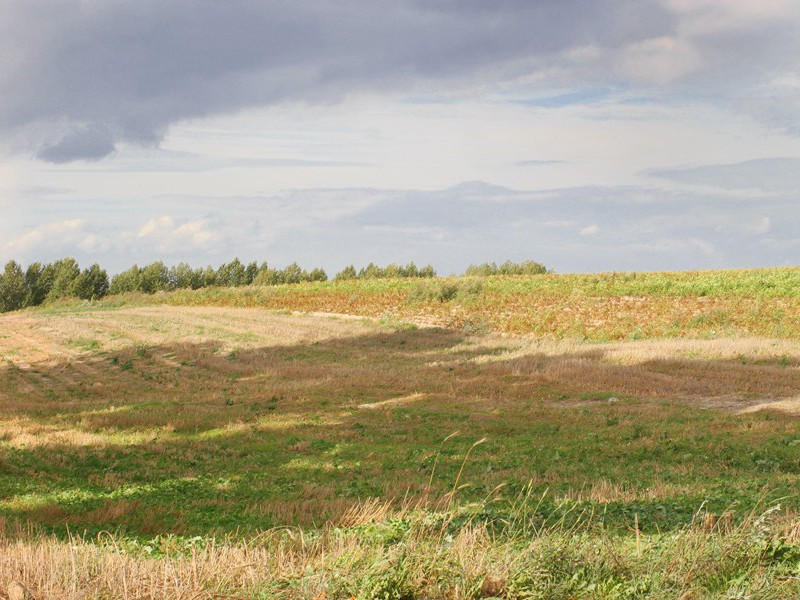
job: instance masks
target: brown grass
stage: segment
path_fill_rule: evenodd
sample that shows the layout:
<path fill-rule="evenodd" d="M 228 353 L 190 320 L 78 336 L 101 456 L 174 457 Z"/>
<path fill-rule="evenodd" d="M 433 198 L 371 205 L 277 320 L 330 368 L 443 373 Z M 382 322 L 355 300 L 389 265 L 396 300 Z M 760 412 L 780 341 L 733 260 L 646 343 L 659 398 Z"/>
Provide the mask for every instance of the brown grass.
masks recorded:
<path fill-rule="evenodd" d="M 399 331 L 361 320 L 280 314 L 256 308 L 195 308 L 162 306 L 58 315 L 30 312 L 0 317 L 0 469 L 16 467 L 19 455 L 42 460 L 58 472 L 92 459 L 95 466 L 80 475 L 91 486 L 124 492 L 134 486 L 131 472 L 154 481 L 192 479 L 207 471 L 209 457 L 222 462 L 254 441 L 282 440 L 271 452 L 287 456 L 262 479 L 253 478 L 256 493 L 241 512 L 244 518 L 293 526 L 269 530 L 254 540 L 219 543 L 211 536 L 189 554 L 162 559 L 126 555 L 110 538 L 60 540 L 9 524 L 0 540 L 0 598 L 15 580 L 31 590 L 36 598 L 204 598 L 247 597 L 252 589 L 265 586 L 278 597 L 315 598 L 336 581 L 333 574 L 354 578 L 367 562 L 392 563 L 384 550 L 348 531 L 448 506 L 429 501 L 428 473 L 419 470 L 423 460 L 449 461 L 454 477 L 432 492 L 441 494 L 460 487 L 470 443 L 490 425 L 502 444 L 505 427 L 557 425 L 600 405 L 587 419 L 617 418 L 620 431 L 640 422 L 657 423 L 659 406 L 699 407 L 728 410 L 717 434 L 724 435 L 732 423 L 748 423 L 747 438 L 756 448 L 762 435 L 781 433 L 793 445 L 800 392 L 800 345 L 796 341 L 752 337 L 740 338 L 625 341 L 601 344 L 434 329 Z M 551 541 L 526 540 L 526 545 L 510 548 L 480 524 L 467 524 L 449 538 L 440 534 L 407 538 L 412 582 L 430 598 L 508 593 L 519 552 L 548 556 Z M 491 488 L 509 480 L 543 486 L 562 485 L 558 501 L 605 503 L 651 503 L 705 490 L 682 485 L 683 474 L 702 473 L 712 483 L 721 468 L 707 455 L 700 464 L 673 465 L 670 480 L 647 483 L 581 479 L 555 458 L 538 472 L 516 461 L 475 476 Z M 6 512 L 44 525 L 72 528 L 123 523 L 138 535 L 193 534 L 182 511 L 184 499 L 149 505 L 136 498 L 105 498 L 80 511 L 46 495 L 34 498 L 14 492 L 0 502 Z M 392 435 L 393 451 L 415 446 L 419 454 L 388 473 L 366 443 L 358 470 L 355 458 L 335 455 L 332 445 L 363 443 L 363 429 L 370 429 L 376 441 Z M 459 415 L 469 416 L 470 440 L 456 456 L 443 456 L 414 438 L 425 419 L 441 418 L 437 441 L 453 433 Z M 687 536 L 699 562 L 709 543 L 735 548 L 737 529 L 721 514 L 704 517 Z M 355 476 L 383 483 L 380 499 L 337 495 L 335 485 Z M 268 496 L 276 472 L 305 482 L 292 498 Z M 679 570 L 688 582 L 699 576 L 696 567 L 677 551 L 658 568 Z M 221 494 L 196 503 L 195 509 L 234 510 L 235 498 Z M 645 428 L 635 443 L 645 453 L 659 448 L 658 427 Z M 461 578 L 445 591 L 432 587 L 444 564 Z M 593 538 L 581 559 L 590 562 L 614 542 Z M 796 540 L 800 535 L 795 515 L 786 515 L 780 539 Z M 235 493 L 237 472 L 212 484 L 221 492 Z M 117 471 L 105 457 L 112 452 L 128 462 L 130 471 Z M 246 457 L 233 464 L 250 475 L 262 468 Z M 775 420 L 759 420 L 744 411 L 781 412 Z M 711 421 L 680 430 L 694 436 Z M 621 447 L 629 441 L 615 434 L 609 438 Z M 627 569 L 645 568 L 633 558 Z M 40 477 L 31 468 L 21 476 Z M 155 475 L 149 461 L 160 461 Z"/>

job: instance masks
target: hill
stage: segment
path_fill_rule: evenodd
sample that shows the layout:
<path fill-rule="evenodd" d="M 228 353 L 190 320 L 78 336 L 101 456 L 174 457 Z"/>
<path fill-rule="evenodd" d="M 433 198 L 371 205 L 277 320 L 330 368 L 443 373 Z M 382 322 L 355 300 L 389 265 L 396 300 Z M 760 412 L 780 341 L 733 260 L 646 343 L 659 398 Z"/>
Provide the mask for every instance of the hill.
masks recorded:
<path fill-rule="evenodd" d="M 800 349 L 797 343 L 796 269 L 745 272 L 448 279 L 439 281 L 369 280 L 118 296 L 87 303 L 67 302 L 0 316 L 0 592 L 17 580 L 39 597 L 88 598 L 239 597 L 350 598 L 604 597 L 608 598 L 797 595 L 800 552 L 797 487 L 800 470 Z M 507 335 L 517 331 L 547 335 Z"/>

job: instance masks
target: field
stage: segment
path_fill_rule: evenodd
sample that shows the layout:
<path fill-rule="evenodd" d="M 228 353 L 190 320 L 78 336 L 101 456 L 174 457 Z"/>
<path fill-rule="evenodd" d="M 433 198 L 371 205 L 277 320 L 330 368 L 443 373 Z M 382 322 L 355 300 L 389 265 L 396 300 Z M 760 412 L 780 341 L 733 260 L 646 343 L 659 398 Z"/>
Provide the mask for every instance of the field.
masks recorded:
<path fill-rule="evenodd" d="M 110 297 L 98 303 L 69 302 L 0 316 L 0 593 L 41 598 L 768 598 L 800 597 L 800 269 L 758 271 L 470 279 L 349 281 Z"/>

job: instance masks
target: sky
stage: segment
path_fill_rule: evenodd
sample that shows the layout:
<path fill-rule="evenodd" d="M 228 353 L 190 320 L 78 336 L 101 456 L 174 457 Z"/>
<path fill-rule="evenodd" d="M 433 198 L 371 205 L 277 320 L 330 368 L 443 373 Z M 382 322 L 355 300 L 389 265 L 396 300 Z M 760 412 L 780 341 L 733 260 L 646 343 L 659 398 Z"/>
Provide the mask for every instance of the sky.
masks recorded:
<path fill-rule="evenodd" d="M 112 272 L 158 260 L 213 266 L 236 257 L 283 266 L 293 261 L 333 273 L 348 264 L 409 262 L 434 265 L 441 274 L 455 273 L 476 262 L 533 259 L 561 272 L 732 268 L 800 265 L 800 3 L 795 0 L 395 0 L 0 0 L 0 259 L 26 263 L 73 256 L 83 264 L 98 262 Z"/>

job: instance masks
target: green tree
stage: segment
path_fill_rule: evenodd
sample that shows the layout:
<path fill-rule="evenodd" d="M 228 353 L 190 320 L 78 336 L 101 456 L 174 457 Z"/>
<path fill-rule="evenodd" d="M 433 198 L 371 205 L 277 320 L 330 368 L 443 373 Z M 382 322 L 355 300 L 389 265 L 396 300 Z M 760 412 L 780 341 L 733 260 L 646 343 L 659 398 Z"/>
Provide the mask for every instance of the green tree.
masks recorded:
<path fill-rule="evenodd" d="M 278 283 L 278 274 L 276 270 L 272 268 L 270 268 L 266 262 L 262 262 L 253 281 L 253 284 L 261 286 L 270 285 L 274 285 Z"/>
<path fill-rule="evenodd" d="M 92 266 L 84 270 L 73 283 L 72 295 L 88 300 L 95 300 L 101 298 L 107 294 L 109 290 L 109 279 L 106 271 L 97 264 L 93 264 Z"/>
<path fill-rule="evenodd" d="M 321 268 L 314 268 L 308 275 L 310 281 L 327 281 L 328 278 L 326 272 Z"/>
<path fill-rule="evenodd" d="M 241 286 L 246 284 L 246 274 L 245 267 L 237 257 L 229 263 L 224 263 L 217 269 L 216 276 L 216 284 L 220 286 L 235 287 Z"/>
<path fill-rule="evenodd" d="M 340 271 L 335 275 L 335 280 L 339 281 L 344 280 L 353 280 L 358 278 L 358 273 L 353 265 L 349 265 Z"/>
<path fill-rule="evenodd" d="M 0 312 L 17 310 L 25 306 L 29 293 L 24 274 L 20 265 L 13 260 L 6 263 L 2 276 L 0 276 Z"/>
<path fill-rule="evenodd" d="M 301 268 L 295 261 L 281 271 L 279 277 L 280 283 L 289 283 L 287 284 L 298 283 L 308 280 L 308 273 Z"/>
<path fill-rule="evenodd" d="M 168 288 L 173 290 L 176 289 L 196 289 L 202 286 L 202 270 L 199 271 L 195 270 L 185 262 L 182 262 L 177 265 L 170 267 L 168 274 Z"/>
<path fill-rule="evenodd" d="M 42 304 L 47 296 L 52 283 L 52 278 L 47 276 L 48 273 L 47 268 L 37 261 L 28 266 L 25 272 L 25 279 L 28 292 L 27 305 L 34 306 Z"/>
<path fill-rule="evenodd" d="M 249 285 L 253 283 L 258 272 L 259 268 L 256 262 L 254 261 L 249 263 L 245 269 L 245 284 Z"/>
<path fill-rule="evenodd" d="M 118 294 L 139 291 L 141 290 L 140 281 L 140 268 L 135 263 L 132 267 L 113 276 L 110 285 L 110 294 Z"/>
<path fill-rule="evenodd" d="M 70 296 L 74 295 L 75 287 L 75 283 L 81 273 L 80 267 L 74 258 L 68 257 L 52 263 L 53 269 L 53 281 L 47 295 L 47 300 L 51 300 Z"/>
<path fill-rule="evenodd" d="M 140 274 L 140 288 L 143 293 L 152 293 L 169 289 L 169 273 L 167 268 L 162 261 L 157 261 L 142 268 Z"/>
<path fill-rule="evenodd" d="M 418 275 L 419 277 L 430 278 L 436 277 L 437 273 L 432 265 L 427 265 L 420 269 Z"/>

